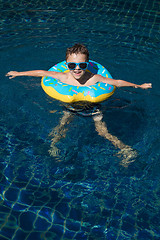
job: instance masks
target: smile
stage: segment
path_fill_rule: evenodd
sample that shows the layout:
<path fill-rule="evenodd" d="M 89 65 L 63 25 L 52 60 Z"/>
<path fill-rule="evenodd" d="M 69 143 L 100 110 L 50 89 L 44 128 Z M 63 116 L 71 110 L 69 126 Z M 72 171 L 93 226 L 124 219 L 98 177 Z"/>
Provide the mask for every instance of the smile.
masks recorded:
<path fill-rule="evenodd" d="M 80 70 L 76 70 L 78 71 L 74 71 L 74 74 L 78 75 L 82 73 L 82 71 Z"/>

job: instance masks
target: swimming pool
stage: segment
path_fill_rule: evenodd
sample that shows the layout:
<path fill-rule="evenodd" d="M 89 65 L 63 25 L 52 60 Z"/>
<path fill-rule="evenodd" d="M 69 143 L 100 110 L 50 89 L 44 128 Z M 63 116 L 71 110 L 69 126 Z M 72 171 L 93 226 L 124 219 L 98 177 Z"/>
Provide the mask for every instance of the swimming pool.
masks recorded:
<path fill-rule="evenodd" d="M 1 176 L 0 187 L 1 191 L 0 200 L 0 239 L 29 240 L 52 239 L 56 240 L 63 239 L 109 240 L 134 239 L 160 240 L 160 180 L 159 166 L 160 152 L 160 125 L 159 121 L 160 117 L 159 108 L 160 98 L 159 89 L 160 85 L 159 76 L 159 0 L 137 0 L 131 1 L 127 0 L 67 1 L 13 1 L 1 1 L 1 36 L 0 40 L 1 56 L 1 85 L 0 94 L 1 128 L 0 143 L 1 147 L 0 156 Z M 47 97 L 41 88 L 39 78 L 25 77 L 10 80 L 4 76 L 10 70 L 48 69 L 56 63 L 64 60 L 66 47 L 73 45 L 76 42 L 82 42 L 87 45 L 92 59 L 104 65 L 111 73 L 113 77 L 127 80 L 136 83 L 153 82 L 153 89 L 145 91 L 138 89 L 117 89 L 112 98 L 102 103 L 103 119 L 107 124 L 109 131 L 138 152 L 138 156 L 126 166 L 122 164 L 122 159 L 116 156 L 118 150 L 108 141 L 97 134 L 92 118 L 79 116 L 74 114 L 72 120 L 62 132 L 63 138 L 55 145 L 59 151 L 57 156 L 51 157 L 48 152 L 51 144 L 51 133 L 61 119 L 64 108 L 61 103 Z"/>

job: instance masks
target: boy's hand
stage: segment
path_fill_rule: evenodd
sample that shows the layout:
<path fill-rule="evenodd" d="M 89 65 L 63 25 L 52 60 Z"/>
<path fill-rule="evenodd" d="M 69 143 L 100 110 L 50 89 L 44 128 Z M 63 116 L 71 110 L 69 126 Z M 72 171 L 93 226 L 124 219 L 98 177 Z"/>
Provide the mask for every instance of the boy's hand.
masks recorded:
<path fill-rule="evenodd" d="M 17 71 L 11 71 L 9 72 L 4 76 L 8 76 L 10 78 L 8 79 L 16 78 L 14 77 L 19 76 L 19 73 Z"/>
<path fill-rule="evenodd" d="M 139 86 L 143 89 L 145 89 L 152 88 L 152 84 L 150 83 L 145 83 Z"/>

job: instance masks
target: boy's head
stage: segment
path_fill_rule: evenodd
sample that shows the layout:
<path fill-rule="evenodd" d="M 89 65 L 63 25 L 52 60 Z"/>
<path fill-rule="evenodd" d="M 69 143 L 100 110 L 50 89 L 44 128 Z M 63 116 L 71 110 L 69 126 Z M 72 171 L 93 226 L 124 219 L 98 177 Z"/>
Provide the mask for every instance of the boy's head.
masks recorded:
<path fill-rule="evenodd" d="M 68 58 L 68 57 L 73 54 L 81 54 L 85 55 L 86 60 L 84 61 L 88 62 L 89 60 L 89 53 L 88 49 L 82 44 L 78 43 L 73 46 L 69 48 L 67 48 L 66 55 L 66 62 Z"/>
<path fill-rule="evenodd" d="M 84 75 L 88 66 L 89 57 L 89 53 L 87 48 L 82 44 L 75 44 L 74 46 L 67 49 L 66 54 L 66 66 L 67 64 L 69 71 L 70 69 L 70 73 L 76 80 L 81 79 Z"/>

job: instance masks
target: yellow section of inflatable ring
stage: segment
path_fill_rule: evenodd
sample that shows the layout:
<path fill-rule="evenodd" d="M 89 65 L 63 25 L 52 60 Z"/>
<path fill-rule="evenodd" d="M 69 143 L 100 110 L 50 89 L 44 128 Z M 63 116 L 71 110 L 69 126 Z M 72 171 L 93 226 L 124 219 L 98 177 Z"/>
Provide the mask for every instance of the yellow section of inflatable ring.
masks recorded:
<path fill-rule="evenodd" d="M 115 91 L 116 87 L 115 89 L 115 86 L 113 91 L 109 93 L 101 94 L 101 95 L 96 97 L 92 97 L 89 95 L 85 96 L 81 93 L 75 94 L 73 96 L 61 94 L 57 92 L 54 88 L 48 86 L 46 87 L 43 83 L 43 77 L 42 80 L 41 85 L 44 91 L 51 97 L 61 101 L 64 102 L 68 103 L 82 101 L 86 101 L 96 103 L 101 102 L 105 100 L 111 96 Z"/>

